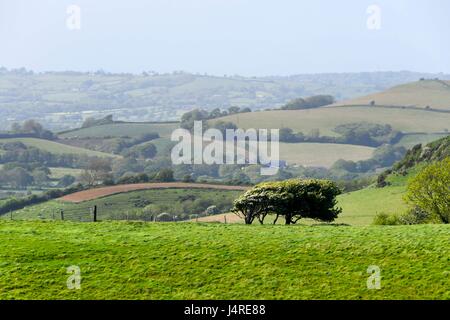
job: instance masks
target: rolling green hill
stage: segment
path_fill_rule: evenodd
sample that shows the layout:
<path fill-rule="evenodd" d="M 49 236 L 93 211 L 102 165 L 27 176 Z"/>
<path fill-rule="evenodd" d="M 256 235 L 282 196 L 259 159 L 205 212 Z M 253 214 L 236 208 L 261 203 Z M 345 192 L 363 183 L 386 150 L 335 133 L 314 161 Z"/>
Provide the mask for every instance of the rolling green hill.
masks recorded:
<path fill-rule="evenodd" d="M 427 106 L 432 109 L 450 111 L 450 81 L 434 80 L 424 80 L 422 81 L 414 82 L 396 86 L 385 91 L 357 98 L 336 103 L 335 105 L 342 105 L 346 106 L 353 105 L 370 105 L 373 100 L 376 106 L 400 106 L 420 108 L 425 109 Z"/>
<path fill-rule="evenodd" d="M 115 123 L 113 124 L 107 124 L 74 130 L 60 134 L 59 137 L 63 139 L 72 138 L 93 138 L 116 137 L 123 137 L 125 136 L 133 138 L 148 133 L 158 133 L 162 137 L 170 137 L 173 130 L 179 127 L 179 123 Z"/>
<path fill-rule="evenodd" d="M 449 252 L 448 242 L 449 226 L 443 225 L 347 227 L 325 226 L 272 226 L 224 224 L 108 222 L 93 223 L 0 221 L 0 289 L 0 299 L 242 299 L 450 299 Z M 369 265 L 379 266 L 381 273 L 381 290 L 367 289 L 368 270 Z M 81 290 L 68 290 L 68 266 L 79 266 L 81 273 Z"/>
<path fill-rule="evenodd" d="M 117 157 L 117 155 L 110 154 L 76 147 L 67 145 L 53 141 L 35 138 L 9 138 L 7 139 L 0 139 L 0 143 L 13 142 L 21 142 L 27 146 L 31 146 L 51 153 L 58 154 L 71 154 L 92 156 L 103 157 Z"/>
<path fill-rule="evenodd" d="M 335 136 L 338 134 L 333 131 L 336 126 L 344 124 L 360 122 L 368 122 L 380 124 L 389 124 L 395 129 L 407 133 L 430 133 L 443 132 L 450 129 L 450 113 L 441 113 L 421 110 L 378 108 L 342 106 L 344 107 L 324 107 L 315 109 L 301 110 L 278 110 L 236 114 L 208 121 L 213 124 L 220 120 L 233 122 L 239 127 L 244 129 L 251 128 L 281 128 L 285 127 L 290 128 L 297 132 L 302 132 L 307 133 L 314 129 L 319 129 L 321 135 Z"/>

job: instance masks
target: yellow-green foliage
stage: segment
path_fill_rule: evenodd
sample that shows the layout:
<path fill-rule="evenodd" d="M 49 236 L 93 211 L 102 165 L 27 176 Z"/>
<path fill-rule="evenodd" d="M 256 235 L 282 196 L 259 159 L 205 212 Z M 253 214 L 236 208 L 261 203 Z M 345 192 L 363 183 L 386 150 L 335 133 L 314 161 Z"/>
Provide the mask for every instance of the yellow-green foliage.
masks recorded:
<path fill-rule="evenodd" d="M 442 161 L 433 163 L 424 168 L 422 171 L 409 182 L 406 197 L 405 197 L 407 201 L 424 211 L 429 213 L 437 220 L 448 224 L 450 220 L 450 157 L 448 157 Z"/>

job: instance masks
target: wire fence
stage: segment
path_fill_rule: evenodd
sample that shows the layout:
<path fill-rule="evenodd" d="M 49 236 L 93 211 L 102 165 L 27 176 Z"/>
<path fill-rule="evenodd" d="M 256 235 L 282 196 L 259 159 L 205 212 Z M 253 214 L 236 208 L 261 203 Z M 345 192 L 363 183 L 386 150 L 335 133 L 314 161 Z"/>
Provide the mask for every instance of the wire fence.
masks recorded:
<path fill-rule="evenodd" d="M 94 207 L 77 208 L 65 209 L 59 209 L 59 218 L 62 220 L 80 221 L 83 222 L 96 222 L 97 220 L 97 206 L 92 206 Z M 57 215 L 55 215 L 55 219 Z"/>
<path fill-rule="evenodd" d="M 163 202 L 177 202 L 179 198 L 166 197 L 168 198 L 150 201 L 143 199 L 135 199 L 124 201 L 97 201 L 93 203 L 61 203 L 57 206 L 53 205 L 37 209 L 31 207 L 16 211 L 10 212 L 8 218 L 12 220 L 34 219 L 43 220 L 61 220 L 81 222 L 93 222 L 111 220 L 158 222 L 200 221 L 203 221 L 200 218 L 215 214 L 207 214 L 202 209 L 193 211 L 200 214 L 192 213 L 192 209 L 186 212 L 183 207 L 164 212 L 162 208 L 152 209 L 148 209 L 148 205 Z M 225 216 L 221 222 L 227 223 Z M 228 212 L 223 210 L 217 213 Z"/>

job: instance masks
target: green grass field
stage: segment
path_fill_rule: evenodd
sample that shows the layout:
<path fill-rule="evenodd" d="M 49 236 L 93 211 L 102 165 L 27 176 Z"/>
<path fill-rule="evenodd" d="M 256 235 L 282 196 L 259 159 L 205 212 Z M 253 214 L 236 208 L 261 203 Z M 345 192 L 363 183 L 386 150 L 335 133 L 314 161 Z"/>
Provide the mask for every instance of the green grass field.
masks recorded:
<path fill-rule="evenodd" d="M 103 157 L 117 157 L 116 155 L 80 148 L 59 143 L 48 140 L 33 138 L 10 138 L 6 139 L 0 139 L 0 143 L 15 142 L 21 142 L 27 146 L 36 147 L 36 148 L 56 154 L 71 154 L 92 156 Z"/>
<path fill-rule="evenodd" d="M 312 166 L 331 167 L 336 161 L 340 159 L 356 161 L 368 159 L 372 157 L 373 151 L 376 149 L 369 147 L 345 144 L 315 143 L 280 143 L 280 159 L 286 161 L 290 165 L 296 164 L 306 166 Z"/>
<path fill-rule="evenodd" d="M 406 186 L 388 186 L 390 187 L 380 188 L 371 187 L 338 196 L 338 205 L 344 210 L 334 222 L 355 225 L 368 225 L 372 224 L 373 220 L 377 213 L 398 214 L 405 213 L 407 206 L 403 199 L 406 190 Z"/>
<path fill-rule="evenodd" d="M 409 171 L 406 176 L 395 174 L 390 175 L 386 180 L 391 184 L 383 188 L 377 188 L 373 186 L 338 196 L 338 205 L 344 210 L 334 222 L 354 225 L 368 225 L 372 224 L 374 218 L 378 213 L 395 214 L 404 214 L 408 207 L 404 199 L 407 188 L 407 182 L 420 171 L 423 165 L 419 165 Z"/>
<path fill-rule="evenodd" d="M 150 133 L 158 133 L 162 137 L 170 137 L 172 131 L 180 126 L 176 123 L 114 123 L 116 124 L 111 124 L 79 129 L 58 135 L 61 138 L 84 138 L 89 137 L 93 138 L 114 137 L 121 137 L 125 136 L 132 137 L 137 137 L 143 134 Z"/>
<path fill-rule="evenodd" d="M 95 223 L 0 221 L 0 299 L 384 299 L 450 299 L 450 249 L 448 245 L 449 225 L 347 227 L 329 226 L 270 226 L 227 224 L 105 222 Z M 381 290 L 367 289 L 368 268 L 373 264 L 381 269 Z M 81 289 L 69 291 L 67 283 L 69 266 L 79 266 L 81 273 Z"/>
<path fill-rule="evenodd" d="M 342 124 L 360 122 L 368 122 L 382 124 L 389 124 L 395 129 L 404 132 L 423 132 L 428 133 L 443 132 L 447 129 L 450 130 L 450 113 L 443 113 L 417 110 L 401 109 L 377 108 L 342 106 L 344 107 L 327 107 L 305 110 L 281 110 L 256 112 L 237 114 L 216 119 L 209 121 L 212 123 L 219 121 L 230 121 L 234 123 L 239 127 L 244 129 L 251 128 L 280 128 L 287 127 L 292 129 L 297 132 L 302 132 L 307 133 L 313 129 L 319 129 L 321 135 L 335 136 L 338 134 L 332 130 L 337 126 Z"/>

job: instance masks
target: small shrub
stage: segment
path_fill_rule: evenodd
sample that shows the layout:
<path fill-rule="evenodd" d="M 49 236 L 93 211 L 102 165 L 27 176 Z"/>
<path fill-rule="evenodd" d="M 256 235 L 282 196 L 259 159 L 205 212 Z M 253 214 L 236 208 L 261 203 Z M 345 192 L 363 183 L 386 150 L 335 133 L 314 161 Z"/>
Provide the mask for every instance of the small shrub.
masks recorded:
<path fill-rule="evenodd" d="M 400 223 L 406 225 L 423 224 L 429 222 L 431 218 L 430 214 L 422 210 L 418 207 L 414 207 L 410 209 L 404 214 L 399 217 Z"/>
<path fill-rule="evenodd" d="M 400 218 L 396 215 L 384 213 L 379 213 L 374 217 L 373 224 L 374 225 L 397 225 L 401 224 Z"/>

